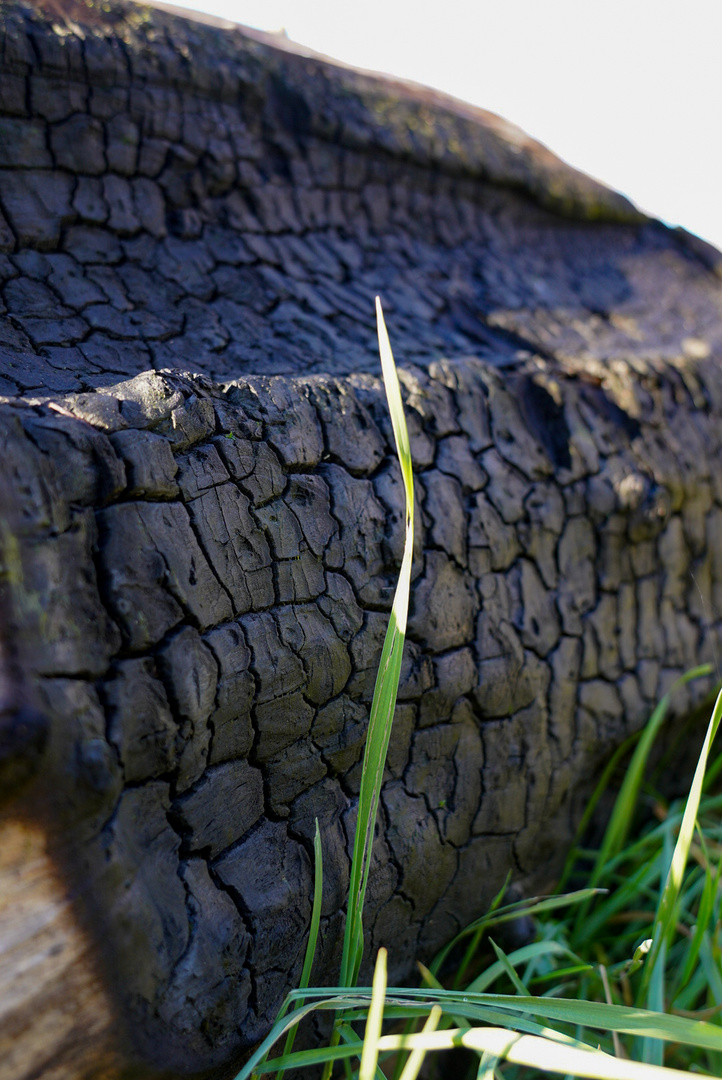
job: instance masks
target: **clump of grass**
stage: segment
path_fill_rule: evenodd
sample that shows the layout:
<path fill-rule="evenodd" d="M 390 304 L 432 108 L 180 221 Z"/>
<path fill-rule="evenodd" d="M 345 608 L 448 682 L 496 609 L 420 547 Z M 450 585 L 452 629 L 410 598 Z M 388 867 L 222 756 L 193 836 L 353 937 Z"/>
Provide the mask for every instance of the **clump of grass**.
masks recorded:
<path fill-rule="evenodd" d="M 568 858 L 560 888 L 572 881 L 587 888 L 531 905 L 537 925 L 537 940 L 505 956 L 490 938 L 487 945 L 497 956 L 466 988 L 468 992 L 510 988 L 515 994 L 594 1005 L 597 1017 L 632 1016 L 658 1018 L 658 1031 L 582 1023 L 583 1012 L 575 1011 L 576 1027 L 556 1024 L 558 1030 L 598 1045 L 619 1061 L 722 1075 L 719 1038 L 722 1033 L 722 935 L 721 912 L 722 796 L 710 794 L 711 783 L 722 767 L 722 754 L 710 766 L 710 750 L 722 716 L 722 694 L 716 701 L 688 797 L 669 806 L 658 795 L 651 798 L 654 820 L 641 830 L 631 833 L 650 752 L 668 709 L 675 686 L 661 702 L 639 736 L 599 849 L 592 852 L 577 844 Z M 481 934 L 503 919 L 501 906 L 463 934 L 474 941 L 458 968 L 479 963 Z M 624 753 L 631 751 L 628 744 L 612 759 L 590 801 L 578 835 L 579 840 Z M 676 1022 L 678 1018 L 707 1025 L 717 1036 L 699 1041 L 689 1035 L 676 1039 Z M 705 665 L 686 674 L 676 686 L 710 672 Z M 496 1071 L 512 1080 L 520 1070 L 507 1064 Z M 560 908 L 563 900 L 574 901 L 573 907 Z M 431 967 L 438 971 L 443 953 Z"/>
<path fill-rule="evenodd" d="M 565 868 L 564 883 L 581 876 L 584 887 L 569 893 L 505 904 L 502 889 L 487 914 L 469 926 L 422 971 L 424 985 L 419 989 L 387 987 L 385 949 L 378 952 L 372 988 L 356 986 L 363 955 L 363 911 L 378 804 L 398 687 L 409 600 L 414 516 L 411 456 L 399 384 L 378 298 L 377 323 L 383 374 L 406 496 L 406 545 L 375 688 L 364 756 L 339 985 L 331 988 L 309 988 L 320 915 L 322 872 L 319 827 L 315 839 L 316 873 L 311 928 L 300 988 L 288 996 L 270 1033 L 235 1079 L 242 1080 L 298 1069 L 309 1077 L 316 1068 L 328 1080 L 336 1063 L 357 1080 L 416 1080 L 427 1054 L 464 1047 L 476 1056 L 476 1080 L 552 1074 L 610 1080 L 671 1080 L 691 1073 L 664 1066 L 665 1061 L 722 1076 L 722 987 L 720 919 L 721 798 L 705 794 L 704 781 L 712 744 L 722 716 L 722 691 L 717 698 L 686 805 L 658 808 L 660 823 L 629 843 L 627 839 L 649 753 L 670 704 L 666 695 L 639 739 L 599 851 L 591 854 L 577 845 Z M 293 1052 L 293 1037 L 299 1023 L 313 1011 L 330 1013 L 335 1021 L 329 1046 Z M 538 922 L 537 940 L 507 955 L 487 933 L 496 926 L 531 914 Z M 453 948 L 462 954 L 450 987 L 441 984 L 440 974 Z M 596 790 L 581 827 L 586 825 L 610 777 L 615 759 Z M 494 959 L 479 971 L 479 955 L 486 947 Z M 284 1052 L 270 1060 L 274 1045 L 285 1036 Z M 722 769 L 722 756 L 709 771 L 715 775 Z M 700 667 L 682 681 L 708 672 Z"/>
<path fill-rule="evenodd" d="M 722 797 L 706 790 L 722 765 L 722 754 L 710 765 L 711 746 L 719 726 L 722 707 L 717 698 L 687 800 L 667 805 L 659 795 L 652 797 L 653 820 L 634 839 L 626 840 L 635 812 L 649 753 L 670 701 L 667 694 L 653 714 L 636 747 L 599 850 L 591 853 L 578 845 L 566 863 L 565 881 L 582 872 L 590 885 L 604 886 L 606 892 L 583 903 L 571 921 L 556 923 L 543 916 L 539 923 L 539 935 L 587 960 L 586 969 L 563 975 L 554 962 L 527 968 L 525 977 L 536 985 L 556 983 L 555 991 L 712 1022 L 719 1030 L 722 1011 L 722 925 L 720 918 L 722 855 Z M 632 1041 L 617 1038 L 609 1047 L 620 1055 L 660 1065 L 700 1069 L 722 1076 L 722 1057 L 713 1048 L 667 1047 L 658 1039 L 646 1037 Z M 709 673 L 707 666 L 688 673 L 681 682 Z M 609 778 L 603 777 L 595 799 Z"/>

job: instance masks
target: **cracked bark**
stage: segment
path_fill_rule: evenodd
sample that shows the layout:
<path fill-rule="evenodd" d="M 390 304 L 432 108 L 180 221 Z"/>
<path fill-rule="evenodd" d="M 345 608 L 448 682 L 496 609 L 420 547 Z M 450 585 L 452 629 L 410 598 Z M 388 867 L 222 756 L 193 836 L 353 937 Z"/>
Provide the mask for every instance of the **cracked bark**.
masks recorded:
<path fill-rule="evenodd" d="M 310 914 L 313 820 L 321 822 L 326 874 L 317 980 L 334 980 L 368 707 L 403 543 L 403 498 L 372 338 L 372 295 L 381 291 L 401 372 L 420 504 L 409 634 L 368 890 L 368 955 L 388 943 L 396 980 L 483 910 L 511 867 L 520 889 L 550 886 L 596 771 L 684 668 L 720 654 L 722 579 L 720 451 L 722 296 L 713 254 L 640 217 L 621 198 L 576 174 L 529 141 L 515 154 L 490 117 L 453 109 L 436 95 L 342 71 L 237 32 L 114 4 L 112 18 L 84 7 L 62 38 L 42 9 L 3 2 L 0 84 L 0 372 L 1 770 L 3 784 L 0 918 L 15 919 L 17 947 L 0 998 L 0 1077 L 62 1076 L 191 1073 L 228 1068 L 265 1030 L 300 969 Z M 46 957 L 35 989 L 17 981 L 27 957 Z M 707 689 L 696 683 L 675 704 L 681 717 Z"/>

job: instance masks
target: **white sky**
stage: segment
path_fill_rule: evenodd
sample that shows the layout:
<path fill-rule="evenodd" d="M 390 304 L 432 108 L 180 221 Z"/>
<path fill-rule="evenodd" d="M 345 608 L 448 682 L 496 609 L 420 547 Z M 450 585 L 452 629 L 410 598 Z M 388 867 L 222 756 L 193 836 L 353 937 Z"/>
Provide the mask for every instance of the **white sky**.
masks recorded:
<path fill-rule="evenodd" d="M 359 3 L 323 0 L 185 0 L 188 6 L 267 31 L 285 28 L 291 39 L 351 64 L 421 82 L 503 115 L 571 163 L 628 195 L 645 211 L 695 232 L 722 249 L 722 0 L 438 0 L 433 5 L 419 0 L 363 0 Z"/>

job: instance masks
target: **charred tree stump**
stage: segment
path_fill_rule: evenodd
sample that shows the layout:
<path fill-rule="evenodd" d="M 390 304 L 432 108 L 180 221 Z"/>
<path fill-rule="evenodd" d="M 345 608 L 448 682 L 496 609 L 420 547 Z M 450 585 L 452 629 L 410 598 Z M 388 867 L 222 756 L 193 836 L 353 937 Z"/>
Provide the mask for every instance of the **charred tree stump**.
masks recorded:
<path fill-rule="evenodd" d="M 337 974 L 362 745 L 380 650 L 402 548 L 402 492 L 374 347 L 373 294 L 382 294 L 404 388 L 421 509 L 409 634 L 368 900 L 368 953 L 389 944 L 393 979 L 402 980 L 485 908 L 511 868 L 521 890 L 552 886 L 595 774 L 683 670 L 719 654 L 722 600 L 722 294 L 719 253 L 639 215 L 623 198 L 574 172 L 509 124 L 431 92 L 345 70 L 266 36 L 114 1 L 112 6 L 0 4 L 0 391 L 0 623 L 0 1078 L 191 1075 L 229 1067 L 262 1035 L 299 975 L 310 917 L 313 819 L 320 819 L 326 884 L 317 980 Z M 709 688 L 698 683 L 675 703 L 679 716 Z"/>

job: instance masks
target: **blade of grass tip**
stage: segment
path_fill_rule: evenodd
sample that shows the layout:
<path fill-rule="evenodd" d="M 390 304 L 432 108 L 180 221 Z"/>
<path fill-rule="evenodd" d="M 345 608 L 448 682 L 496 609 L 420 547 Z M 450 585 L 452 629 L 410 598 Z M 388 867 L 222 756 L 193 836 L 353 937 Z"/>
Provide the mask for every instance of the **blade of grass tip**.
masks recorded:
<path fill-rule="evenodd" d="M 688 797 L 671 863 L 655 916 L 653 942 L 648 959 L 643 971 L 640 993 L 646 994 L 659 959 L 663 941 L 669 943 L 675 931 L 675 911 L 689 854 L 702 792 L 704 777 L 711 747 L 722 719 L 722 690 L 716 700 L 699 757 Z"/>
<path fill-rule="evenodd" d="M 341 985 L 353 986 L 357 979 L 363 953 L 363 912 L 379 798 L 397 696 L 408 611 L 413 550 L 414 514 L 413 476 L 409 440 L 399 382 L 384 321 L 380 302 L 377 297 L 376 305 L 379 346 L 383 376 L 406 499 L 405 543 L 401 567 L 382 653 L 371 707 L 362 770 L 352 862 L 340 978 Z"/>
<path fill-rule="evenodd" d="M 402 471 L 408 502 L 413 503 L 413 481 L 410 445 L 397 371 L 383 314 L 380 298 L 376 296 L 377 333 L 382 371 L 398 456 Z"/>
<path fill-rule="evenodd" d="M 530 991 L 524 984 L 510 961 L 507 955 L 496 943 L 492 938 L 488 939 L 497 957 L 498 962 L 502 965 L 504 971 L 514 987 L 518 995 L 525 997 L 531 997 Z"/>
<path fill-rule="evenodd" d="M 443 991 L 443 986 L 435 975 L 424 964 L 417 960 L 417 965 L 422 977 L 422 981 L 431 989 Z"/>
<path fill-rule="evenodd" d="M 375 1076 L 379 1051 L 378 1044 L 381 1035 L 387 979 L 387 949 L 381 948 L 378 953 L 373 979 L 371 1003 L 369 1009 L 364 1038 L 359 1073 L 359 1080 L 375 1080 Z"/>
<path fill-rule="evenodd" d="M 582 963 L 579 957 L 569 949 L 554 941 L 534 942 L 527 946 L 523 946 L 506 956 L 506 961 L 514 967 L 518 964 L 525 964 L 540 957 L 549 958 L 555 958 L 562 957 Z M 466 993 L 482 993 L 506 970 L 506 965 L 500 960 L 489 966 L 474 980 L 466 987 Z M 555 972 L 551 972 L 549 977 L 553 976 Z M 583 965 L 584 969 L 590 965 Z"/>
<path fill-rule="evenodd" d="M 312 967 L 315 954 L 319 931 L 322 901 L 323 875 L 323 861 L 321 839 L 317 817 L 315 823 L 314 850 L 314 863 L 315 867 L 314 888 L 311 922 L 302 972 L 298 989 L 306 989 L 309 985 Z M 282 1056 L 291 1054 L 298 1026 L 294 1026 L 287 1035 Z M 278 1080 L 283 1080 L 284 1070 L 278 1073 Z M 298 1001 L 299 1006 L 303 1005 L 303 998 Z"/>
<path fill-rule="evenodd" d="M 512 871 L 509 870 L 502 886 L 494 897 L 489 907 L 488 913 L 490 914 L 496 911 L 501 905 L 503 899 L 509 887 L 512 876 Z"/>
<path fill-rule="evenodd" d="M 426 1055 L 426 1051 L 420 1048 L 415 1048 L 411 1053 L 400 1076 L 400 1080 L 417 1080 L 418 1075 Z M 436 1030 L 443 1011 L 440 1006 L 435 1004 L 432 1007 L 428 1017 L 422 1029 L 421 1034 L 428 1034 Z"/>

